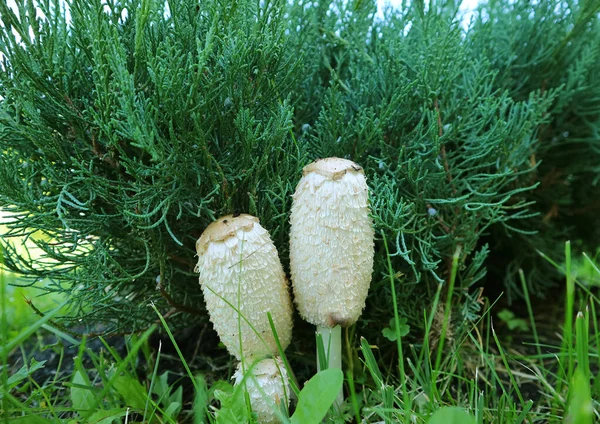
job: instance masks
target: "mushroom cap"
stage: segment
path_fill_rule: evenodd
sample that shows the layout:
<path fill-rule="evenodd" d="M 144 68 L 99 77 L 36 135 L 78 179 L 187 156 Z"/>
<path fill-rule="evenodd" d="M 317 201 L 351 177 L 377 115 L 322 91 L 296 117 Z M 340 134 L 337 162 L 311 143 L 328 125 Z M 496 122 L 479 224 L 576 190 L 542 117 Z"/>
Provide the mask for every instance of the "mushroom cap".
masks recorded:
<path fill-rule="evenodd" d="M 242 356 L 264 356 L 277 354 L 277 346 L 268 319 L 267 312 L 271 313 L 279 339 L 284 350 L 289 344 L 291 339 L 292 323 L 292 308 L 287 281 L 275 247 L 267 232 L 260 224 L 258 218 L 246 214 L 223 216 L 209 225 L 196 243 L 198 262 L 196 268 L 211 321 L 221 340 L 231 354 L 240 360 Z M 242 345 L 240 350 L 240 331 Z"/>
<path fill-rule="evenodd" d="M 205 252 L 211 242 L 219 242 L 235 236 L 239 230 L 249 231 L 253 228 L 255 223 L 259 223 L 259 218 L 246 214 L 240 214 L 238 215 L 226 215 L 209 224 L 196 243 L 196 248 L 198 255 Z"/>
<path fill-rule="evenodd" d="M 356 322 L 364 308 L 373 270 L 374 246 L 374 231 L 368 203 L 368 188 L 362 167 L 351 161 L 337 157 L 315 161 L 304 168 L 302 177 L 296 188 L 291 211 L 290 252 L 290 266 L 295 302 L 302 317 L 313 325 L 331 327 L 336 325 L 349 326 Z"/>
<path fill-rule="evenodd" d="M 303 169 L 303 176 L 313 172 L 323 176 L 331 180 L 338 180 L 344 176 L 348 172 L 356 172 L 364 175 L 364 171 L 362 167 L 351 161 L 346 159 L 334 157 L 321 159 L 306 165 Z"/>
<path fill-rule="evenodd" d="M 287 371 L 282 361 L 279 357 L 264 359 L 258 362 L 248 371 L 253 375 L 247 377 L 245 381 L 247 391 L 249 395 L 253 412 L 257 414 L 258 422 L 264 424 L 273 424 L 281 422 L 275 413 L 274 408 L 279 408 L 280 404 L 285 401 L 288 407 L 291 393 Z M 244 375 L 242 371 L 241 362 L 233 376 L 236 386 L 242 382 Z"/>

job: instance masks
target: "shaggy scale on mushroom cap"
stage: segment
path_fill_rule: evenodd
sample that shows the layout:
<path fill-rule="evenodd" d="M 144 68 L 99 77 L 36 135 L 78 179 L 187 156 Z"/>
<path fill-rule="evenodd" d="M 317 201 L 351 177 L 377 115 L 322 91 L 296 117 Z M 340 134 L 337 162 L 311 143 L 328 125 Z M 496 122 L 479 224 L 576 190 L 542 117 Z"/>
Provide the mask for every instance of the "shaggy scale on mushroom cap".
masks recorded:
<path fill-rule="evenodd" d="M 249 395 L 253 412 L 257 414 L 258 422 L 262 424 L 273 424 L 281 422 L 275 413 L 273 408 L 279 408 L 280 404 L 287 401 L 288 407 L 291 393 L 287 371 L 282 361 L 279 357 L 264 359 L 254 365 L 251 372 L 255 379 L 249 376 L 246 379 L 246 389 Z M 240 384 L 243 378 L 242 366 L 240 362 L 233 377 L 236 385 Z"/>
<path fill-rule="evenodd" d="M 304 168 L 302 178 L 297 186 L 291 211 L 290 252 L 290 264 L 292 281 L 296 304 L 303 318 L 314 325 L 332 327 L 336 325 L 348 326 L 356 322 L 364 307 L 373 271 L 374 243 L 374 233 L 368 205 L 368 188 L 362 168 L 354 162 L 338 158 L 328 158 L 311 163 Z"/>
<path fill-rule="evenodd" d="M 267 232 L 259 223 L 258 218 L 243 214 L 238 216 L 230 215 L 222 217 L 209 225 L 196 243 L 198 262 L 196 267 L 210 318 L 221 340 L 231 354 L 240 360 L 242 356 L 264 356 L 276 354 L 277 348 L 266 313 L 270 311 L 283 349 L 289 345 L 291 339 L 292 321 L 292 307 L 286 278 L 276 250 Z M 236 308 L 253 325 L 254 331 L 243 318 L 238 319 Z M 240 328 L 242 343 L 242 353 L 240 349 Z"/>

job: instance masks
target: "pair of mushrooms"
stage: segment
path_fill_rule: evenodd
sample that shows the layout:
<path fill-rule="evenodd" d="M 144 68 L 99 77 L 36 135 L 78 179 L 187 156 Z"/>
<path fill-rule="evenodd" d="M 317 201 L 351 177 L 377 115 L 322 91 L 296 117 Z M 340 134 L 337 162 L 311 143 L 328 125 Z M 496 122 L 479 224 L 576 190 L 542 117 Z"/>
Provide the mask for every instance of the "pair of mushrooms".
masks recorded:
<path fill-rule="evenodd" d="M 374 234 L 368 206 L 368 189 L 362 168 L 350 160 L 329 157 L 307 165 L 293 197 L 290 239 L 290 267 L 295 303 L 302 317 L 316 326 L 323 340 L 328 366 L 341 369 L 341 329 L 356 322 L 364 307 L 373 270 Z M 268 233 L 252 215 L 225 215 L 209 225 L 196 243 L 198 258 L 197 270 L 211 320 L 224 345 L 241 362 L 234 376 L 237 385 L 247 373 L 246 384 L 253 410 L 261 423 L 279 422 L 275 409 L 285 402 L 289 405 L 289 387 L 287 373 L 280 358 L 267 313 L 270 312 L 281 347 L 285 349 L 291 341 L 292 325 L 292 307 L 286 278 L 275 247 Z M 338 404 L 343 400 L 340 392 Z"/>

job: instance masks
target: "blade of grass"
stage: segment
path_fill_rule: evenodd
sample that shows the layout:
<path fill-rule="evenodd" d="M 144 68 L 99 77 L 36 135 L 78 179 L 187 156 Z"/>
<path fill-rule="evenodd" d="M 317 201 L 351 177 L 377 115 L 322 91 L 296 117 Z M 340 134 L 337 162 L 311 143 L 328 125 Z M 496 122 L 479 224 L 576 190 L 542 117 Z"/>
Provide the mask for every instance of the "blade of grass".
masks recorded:
<path fill-rule="evenodd" d="M 458 261 L 462 247 L 458 244 L 452 258 L 452 266 L 450 279 L 447 294 L 444 313 L 444 317 L 437 351 L 436 360 L 434 368 L 436 373 L 440 368 L 446 334 L 448 327 L 448 323 L 450 316 L 454 288 L 458 266 Z"/>
<path fill-rule="evenodd" d="M 589 325 L 587 319 L 587 311 L 585 316 L 581 311 L 577 313 L 576 322 L 576 351 L 578 367 L 582 372 L 587 382 L 589 382 L 590 375 L 589 360 L 589 352 L 588 337 Z"/>
<path fill-rule="evenodd" d="M 356 392 L 354 385 L 354 380 L 353 375 L 351 371 L 347 371 L 347 376 L 349 388 L 351 404 L 352 406 L 356 421 L 356 422 L 360 422 L 360 411 L 357 397 Z"/>
<path fill-rule="evenodd" d="M 361 350 L 365 359 L 365 365 L 369 371 L 375 382 L 375 384 L 381 393 L 381 398 L 383 401 L 383 408 L 375 410 L 377 411 L 386 423 L 391 422 L 392 413 L 394 406 L 394 388 L 385 384 L 380 370 L 370 345 L 364 337 L 361 337 L 360 342 Z M 356 422 L 360 422 L 359 416 Z"/>
<path fill-rule="evenodd" d="M 149 329 L 145 331 L 129 352 L 122 362 L 118 363 L 117 367 L 114 373 L 104 386 L 103 390 L 97 395 L 89 411 L 81 416 L 81 422 L 87 422 L 91 415 L 97 411 L 98 407 L 105 397 L 112 389 L 115 381 L 125 371 L 127 366 L 136 358 L 137 354 L 141 347 L 155 330 L 157 327 L 154 323 Z"/>
<path fill-rule="evenodd" d="M 194 400 L 192 406 L 193 416 L 193 420 L 194 424 L 203 424 L 207 422 L 208 413 L 207 406 L 209 403 L 209 399 L 207 383 L 205 377 L 199 373 L 195 378 L 198 385 L 202 388 L 202 392 L 196 392 L 194 395 Z"/>
<path fill-rule="evenodd" d="M 170 339 L 173 344 L 180 359 L 187 373 L 193 384 L 196 391 L 199 392 L 200 388 L 197 384 L 196 380 L 189 367 L 178 345 L 175 340 L 173 335 L 169 327 L 164 318 L 153 303 L 151 303 L 151 307 L 153 308 L 155 312 L 158 316 Z"/>
<path fill-rule="evenodd" d="M 368 342 L 365 338 L 361 337 L 361 350 L 363 354 L 365 365 L 370 373 L 375 382 L 376 385 L 380 387 L 383 385 L 383 378 L 377 362 L 372 351 L 371 347 Z"/>
<path fill-rule="evenodd" d="M 80 341 L 76 339 L 70 335 L 50 325 L 46 324 L 42 325 L 43 329 L 48 331 L 54 334 L 57 338 L 61 338 L 65 340 L 71 344 L 72 346 L 76 346 L 80 344 Z"/>
<path fill-rule="evenodd" d="M 525 277 L 522 269 L 519 269 L 519 275 L 526 304 L 533 335 L 537 353 L 540 358 L 542 355 L 538 333 L 529 294 L 529 292 Z"/>
<path fill-rule="evenodd" d="M 37 391 L 41 394 L 44 399 L 45 406 L 50 414 L 51 414 L 55 422 L 60 422 L 59 417 L 56 412 L 53 404 L 51 400 L 46 392 L 43 387 L 41 387 L 29 374 L 28 378 L 29 382 L 36 387 Z"/>
<path fill-rule="evenodd" d="M 0 247 L 0 290 L 1 322 L 0 328 L 1 340 L 2 344 L 7 343 L 8 339 L 8 326 L 6 312 L 7 309 L 5 280 L 4 275 L 2 250 Z M 2 385 L 2 391 L 4 395 L 2 398 L 2 407 L 3 411 L 8 411 L 8 355 L 9 349 L 0 349 L 0 354 L 2 362 L 2 371 L 1 375 Z M 8 424 L 8 414 L 5 412 L 3 422 Z"/>
<path fill-rule="evenodd" d="M 541 251 L 536 249 L 536 252 L 544 259 L 552 265 L 558 270 L 564 271 L 563 267 Z"/>
<path fill-rule="evenodd" d="M 477 393 L 476 397 L 476 401 L 475 416 L 477 424 L 483 424 L 484 408 L 484 392 L 478 390 Z"/>
<path fill-rule="evenodd" d="M 493 355 L 488 355 L 483 355 L 482 357 L 487 369 L 492 375 L 494 381 L 500 389 L 505 396 L 509 397 L 505 387 L 504 383 L 497 373 L 495 365 L 493 360 Z M 470 339 L 476 349 L 481 350 L 482 348 L 477 339 L 470 333 L 467 333 Z M 490 356 L 492 357 L 490 360 Z"/>
<path fill-rule="evenodd" d="M 573 320 L 574 308 L 575 286 L 574 279 L 572 275 L 571 248 L 570 240 L 565 243 L 565 263 L 566 285 L 566 306 L 564 322 L 563 335 L 562 351 L 567 353 L 567 372 L 566 381 L 572 381 L 574 364 L 573 351 Z"/>
<path fill-rule="evenodd" d="M 295 375 L 292 370 L 284 351 L 277 333 L 275 325 L 270 312 L 267 312 L 267 315 L 271 329 L 273 334 L 280 358 L 281 358 L 285 366 L 290 377 L 290 382 L 292 390 L 298 397 L 299 392 L 300 392 L 298 383 Z"/>
<path fill-rule="evenodd" d="M 491 331 L 505 368 L 507 372 L 513 387 L 521 404 L 521 407 L 524 408 L 525 406 L 525 401 L 521 393 L 519 386 L 516 381 L 510 367 L 509 362 L 496 334 L 495 330 L 492 325 Z"/>
<path fill-rule="evenodd" d="M 344 330 L 346 348 L 347 352 L 348 363 L 346 375 L 347 377 L 351 403 L 354 414 L 358 422 L 360 422 L 360 415 L 358 402 L 356 397 L 356 393 L 354 385 L 354 371 L 353 354 L 349 336 L 349 329 L 346 327 Z"/>
<path fill-rule="evenodd" d="M 298 397 L 299 393 L 298 386 L 295 375 L 293 371 L 290 366 L 284 351 L 280 342 L 276 328 L 270 312 L 267 312 L 267 316 L 271 330 L 274 336 L 275 342 L 278 350 L 279 356 L 283 362 L 285 369 L 286 367 L 288 378 L 288 382 L 290 383 L 292 390 Z M 288 393 L 287 385 L 283 376 L 283 374 L 279 368 L 279 364 L 276 360 L 275 363 L 282 380 L 282 384 L 284 392 L 284 401 L 283 405 L 288 413 L 287 408 L 290 403 L 290 397 L 291 393 Z"/>
<path fill-rule="evenodd" d="M 402 337 L 400 333 L 400 326 L 398 308 L 395 284 L 395 274 L 392 267 L 390 254 L 385 234 L 382 230 L 382 236 L 386 253 L 390 285 L 392 296 L 393 307 L 397 349 L 398 353 L 398 362 L 400 378 L 400 385 L 402 388 L 404 413 L 407 420 L 410 420 L 411 412 L 412 409 L 411 404 L 412 402 L 408 392 L 405 373 L 403 352 L 402 345 Z"/>
<path fill-rule="evenodd" d="M 584 375 L 583 371 L 577 367 L 572 380 L 569 383 L 569 398 L 566 416 L 564 421 L 565 423 L 586 424 L 592 424 L 594 421 L 594 410 L 593 401 L 590 388 L 589 381 Z"/>
<path fill-rule="evenodd" d="M 583 255 L 585 259 L 590 265 L 595 272 L 600 276 L 600 269 L 588 255 L 584 252 Z"/>
<path fill-rule="evenodd" d="M 61 309 L 69 302 L 66 300 L 46 314 L 41 318 L 37 321 L 22 331 L 13 339 L 0 348 L 0 355 L 5 356 L 16 347 L 20 345 L 45 324 L 58 314 Z M 1 287 L 4 287 L 3 283 Z"/>
<path fill-rule="evenodd" d="M 600 348 L 600 330 L 598 322 L 598 315 L 597 317 L 595 302 L 591 301 L 590 304 L 590 309 L 591 321 L 593 325 L 593 334 L 594 342 L 593 346 L 595 347 L 596 352 L 595 356 L 596 360 L 596 367 L 600 367 L 600 354 L 597 352 Z M 600 393 L 600 374 L 593 375 L 593 387 L 594 393 Z"/>
<path fill-rule="evenodd" d="M 533 400 L 529 400 L 523 407 L 522 411 L 521 412 L 517 418 L 515 419 L 514 424 L 520 424 L 524 422 L 533 405 Z"/>
<path fill-rule="evenodd" d="M 315 335 L 316 339 L 318 370 L 324 370 L 328 368 L 328 365 L 326 360 L 327 356 L 326 356 L 324 343 L 322 334 L 316 331 Z"/>
<path fill-rule="evenodd" d="M 431 312 L 428 318 L 427 315 L 427 310 L 423 310 L 425 329 L 425 333 L 424 342 L 418 358 L 417 364 L 423 364 L 425 368 L 421 371 L 422 367 L 415 367 L 418 371 L 414 373 L 415 378 L 423 382 L 426 392 L 430 399 L 438 399 L 439 395 L 435 381 L 432 377 L 433 373 L 433 364 L 430 362 L 432 357 L 429 342 L 430 337 L 436 310 L 437 310 L 441 296 L 441 292 L 443 288 L 443 283 L 438 283 L 437 288 L 431 308 Z"/>
<path fill-rule="evenodd" d="M 144 421 L 146 421 L 149 403 L 151 401 L 152 393 L 154 385 L 158 370 L 158 365 L 159 365 L 162 347 L 162 341 L 159 340 L 159 345 L 157 351 L 157 355 L 153 370 L 152 376 L 148 390 L 148 395 L 144 411 Z"/>

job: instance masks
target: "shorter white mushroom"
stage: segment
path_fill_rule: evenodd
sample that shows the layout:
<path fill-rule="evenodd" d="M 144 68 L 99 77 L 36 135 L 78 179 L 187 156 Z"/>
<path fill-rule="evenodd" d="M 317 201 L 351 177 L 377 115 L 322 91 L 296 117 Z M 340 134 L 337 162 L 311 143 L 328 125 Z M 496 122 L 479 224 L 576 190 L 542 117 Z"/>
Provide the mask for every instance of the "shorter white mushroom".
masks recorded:
<path fill-rule="evenodd" d="M 264 424 L 272 424 L 281 422 L 276 411 L 281 410 L 282 403 L 289 408 L 290 390 L 290 386 L 287 371 L 283 362 L 279 357 L 274 357 L 261 360 L 253 365 L 246 372 L 247 374 L 245 380 L 242 368 L 242 363 L 240 363 L 233 377 L 235 380 L 235 385 L 240 385 L 243 380 L 250 399 L 253 412 L 256 413 L 258 422 Z M 248 366 L 249 360 L 244 363 Z"/>
<path fill-rule="evenodd" d="M 266 313 L 270 312 L 283 350 L 290 344 L 292 327 L 292 306 L 287 281 L 275 247 L 267 232 L 259 223 L 258 218 L 245 214 L 223 216 L 209 225 L 196 243 L 198 262 L 196 268 L 210 318 L 221 340 L 231 354 L 239 360 L 249 357 L 258 358 L 278 354 L 278 348 Z"/>

